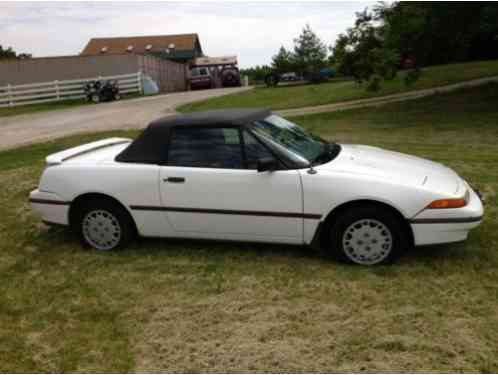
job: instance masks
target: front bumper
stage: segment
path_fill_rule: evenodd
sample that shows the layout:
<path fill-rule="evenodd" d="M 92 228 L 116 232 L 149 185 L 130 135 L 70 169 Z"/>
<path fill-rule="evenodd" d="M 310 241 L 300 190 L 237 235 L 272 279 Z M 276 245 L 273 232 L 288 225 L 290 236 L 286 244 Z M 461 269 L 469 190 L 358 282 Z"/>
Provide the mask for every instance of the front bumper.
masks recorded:
<path fill-rule="evenodd" d="M 425 210 L 415 217 L 409 220 L 414 236 L 415 246 L 458 242 L 466 240 L 470 230 L 480 225 L 482 221 L 484 211 L 482 199 L 471 187 L 467 185 L 469 192 L 469 201 L 466 207 L 452 209 L 430 210 Z"/>
<path fill-rule="evenodd" d="M 44 192 L 37 189 L 30 192 L 29 201 L 33 210 L 39 214 L 44 222 L 50 224 L 69 225 L 69 210 L 71 202 L 65 201 L 55 193 Z"/>

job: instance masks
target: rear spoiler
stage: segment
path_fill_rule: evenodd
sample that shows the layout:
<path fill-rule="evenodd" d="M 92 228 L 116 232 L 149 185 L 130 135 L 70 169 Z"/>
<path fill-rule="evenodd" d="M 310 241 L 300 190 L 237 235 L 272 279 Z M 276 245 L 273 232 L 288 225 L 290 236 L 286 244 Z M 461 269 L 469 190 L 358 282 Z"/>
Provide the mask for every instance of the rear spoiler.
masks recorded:
<path fill-rule="evenodd" d="M 89 143 L 52 154 L 46 157 L 46 161 L 47 165 L 55 165 L 60 164 L 69 159 L 100 149 L 119 144 L 131 142 L 133 140 L 126 138 L 109 138 L 102 140 L 98 141 Z"/>

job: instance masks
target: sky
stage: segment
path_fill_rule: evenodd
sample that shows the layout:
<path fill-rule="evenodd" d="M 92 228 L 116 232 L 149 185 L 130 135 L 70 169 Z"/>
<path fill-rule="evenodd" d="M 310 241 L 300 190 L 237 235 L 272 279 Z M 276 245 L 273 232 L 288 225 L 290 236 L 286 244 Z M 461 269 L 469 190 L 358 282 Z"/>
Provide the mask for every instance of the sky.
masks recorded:
<path fill-rule="evenodd" d="M 256 65 L 268 64 L 281 45 L 292 49 L 293 40 L 307 23 L 327 45 L 333 44 L 337 36 L 353 24 L 356 12 L 376 3 L 373 2 L 241 2 L 120 2 L 0 2 L 0 45 L 6 47 L 10 46 L 17 52 L 31 53 L 36 57 L 79 54 L 91 37 L 101 37 L 198 33 L 204 53 L 209 56 L 238 55 L 239 67 L 245 68 Z"/>

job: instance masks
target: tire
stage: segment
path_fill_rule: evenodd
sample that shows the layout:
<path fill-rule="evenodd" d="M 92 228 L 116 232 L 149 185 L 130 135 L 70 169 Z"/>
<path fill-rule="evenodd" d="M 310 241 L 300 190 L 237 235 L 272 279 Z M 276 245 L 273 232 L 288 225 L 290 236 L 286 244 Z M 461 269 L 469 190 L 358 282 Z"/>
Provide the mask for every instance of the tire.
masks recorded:
<path fill-rule="evenodd" d="M 93 199 L 85 202 L 78 207 L 72 221 L 73 230 L 77 233 L 84 245 L 102 251 L 107 251 L 122 248 L 128 245 L 135 236 L 136 232 L 133 220 L 128 212 L 120 205 L 110 200 L 111 199 Z"/>
<path fill-rule="evenodd" d="M 98 94 L 92 94 L 91 96 L 91 100 L 92 102 L 97 104 L 98 103 L 100 102 L 100 95 Z"/>
<path fill-rule="evenodd" d="M 121 99 L 121 95 L 118 93 L 114 95 L 114 100 L 116 100 L 116 101 Z"/>
<path fill-rule="evenodd" d="M 410 240 L 403 224 L 397 215 L 384 207 L 373 205 L 365 205 L 365 206 L 348 209 L 338 216 L 329 230 L 330 236 L 326 253 L 341 261 L 366 266 L 391 263 L 409 248 Z"/>
<path fill-rule="evenodd" d="M 232 87 L 239 86 L 240 84 L 239 76 L 237 71 L 226 69 L 228 70 L 223 70 L 221 73 L 221 78 L 223 87 Z"/>

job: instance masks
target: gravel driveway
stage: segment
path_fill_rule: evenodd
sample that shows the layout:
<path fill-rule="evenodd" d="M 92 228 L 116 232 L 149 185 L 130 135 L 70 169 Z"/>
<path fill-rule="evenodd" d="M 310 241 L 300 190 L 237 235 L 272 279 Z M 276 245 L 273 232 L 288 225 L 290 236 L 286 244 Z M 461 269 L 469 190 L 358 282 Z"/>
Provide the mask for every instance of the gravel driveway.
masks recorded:
<path fill-rule="evenodd" d="M 84 106 L 63 110 L 51 111 L 8 117 L 0 117 L 0 150 L 16 147 L 20 145 L 44 141 L 82 132 L 91 132 L 112 129 L 142 128 L 151 121 L 162 116 L 175 114 L 174 108 L 180 105 L 195 101 L 233 93 L 250 89 L 251 87 L 234 88 L 220 89 L 174 93 L 157 96 Z"/>

